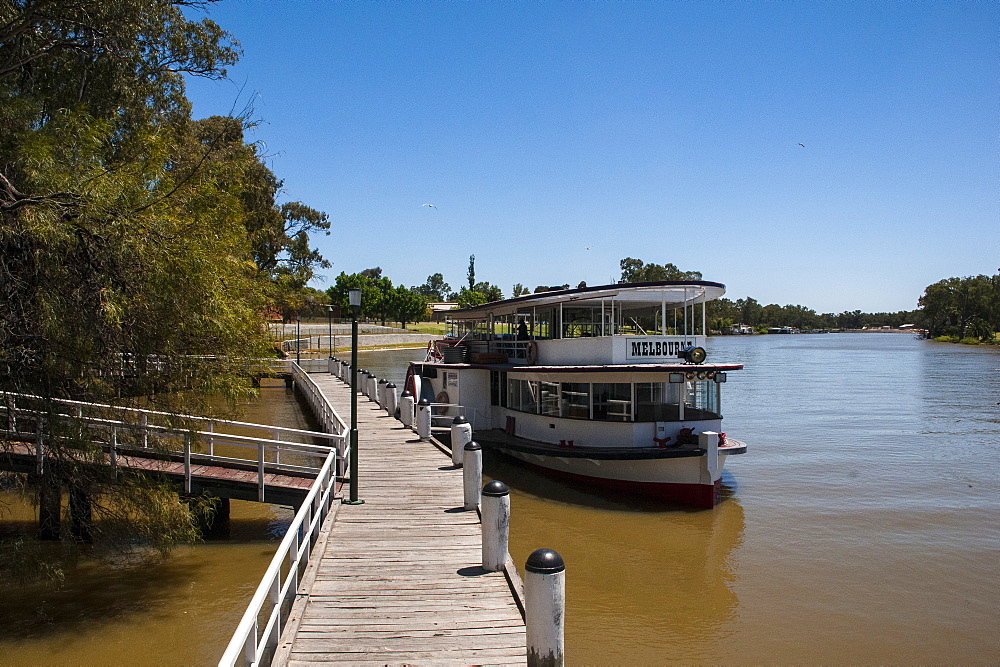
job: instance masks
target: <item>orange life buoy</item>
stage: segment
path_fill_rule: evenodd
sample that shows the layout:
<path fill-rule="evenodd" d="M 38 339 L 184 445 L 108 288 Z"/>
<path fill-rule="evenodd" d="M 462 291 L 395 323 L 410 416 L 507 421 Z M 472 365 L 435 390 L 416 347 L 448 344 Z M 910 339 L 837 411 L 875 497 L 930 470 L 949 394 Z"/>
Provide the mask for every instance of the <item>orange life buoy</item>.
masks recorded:
<path fill-rule="evenodd" d="M 526 346 L 526 358 L 528 365 L 533 365 L 537 362 L 538 356 L 538 344 L 534 341 L 529 341 Z"/>
<path fill-rule="evenodd" d="M 435 399 L 435 403 L 450 403 L 449 396 L 446 391 L 442 390 L 437 395 Z M 438 409 L 442 415 L 447 415 L 451 409 L 447 407 L 439 407 Z"/>

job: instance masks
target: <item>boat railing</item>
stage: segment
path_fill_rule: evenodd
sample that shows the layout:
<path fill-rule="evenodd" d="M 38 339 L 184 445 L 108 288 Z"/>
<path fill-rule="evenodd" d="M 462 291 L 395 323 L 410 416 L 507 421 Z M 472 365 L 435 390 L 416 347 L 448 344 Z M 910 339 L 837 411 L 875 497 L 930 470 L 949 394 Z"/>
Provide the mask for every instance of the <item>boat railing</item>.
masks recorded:
<path fill-rule="evenodd" d="M 509 363 L 526 363 L 528 357 L 527 350 L 531 341 L 527 340 L 505 340 L 504 339 L 491 341 L 491 350 L 489 351 L 506 355 Z"/>

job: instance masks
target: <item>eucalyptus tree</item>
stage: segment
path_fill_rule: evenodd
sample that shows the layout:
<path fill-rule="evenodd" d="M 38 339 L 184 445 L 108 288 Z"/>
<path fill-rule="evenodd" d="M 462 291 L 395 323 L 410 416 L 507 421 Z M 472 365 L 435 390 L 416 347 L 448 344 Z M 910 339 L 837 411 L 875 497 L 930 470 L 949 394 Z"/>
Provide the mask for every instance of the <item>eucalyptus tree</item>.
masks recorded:
<path fill-rule="evenodd" d="M 631 283 L 674 280 L 702 280 L 702 273 L 698 271 L 683 271 L 670 262 L 663 265 L 652 264 L 646 264 L 641 260 L 628 257 L 620 261 L 621 275 L 619 283 Z"/>
<path fill-rule="evenodd" d="M 441 273 L 436 273 L 429 276 L 423 285 L 414 286 L 410 289 L 424 296 L 429 300 L 436 302 L 446 302 L 451 296 L 451 288 L 449 284 L 445 282 Z"/>
<path fill-rule="evenodd" d="M 55 399 L 69 398 L 122 406 L 145 405 L 185 411 L 207 409 L 214 395 L 234 401 L 252 392 L 241 359 L 260 357 L 267 347 L 262 315 L 282 273 L 300 281 L 320 260 L 306 240 L 308 230 L 325 229 L 326 217 L 298 203 L 276 208 L 273 198 L 281 183 L 267 170 L 257 149 L 244 143 L 241 123 L 231 118 L 192 122 L 182 76 L 222 77 L 238 55 L 238 44 L 212 21 L 187 17 L 206 3 L 159 0 L 1 0 L 0 5 L 0 315 L 0 391 L 40 395 L 47 410 L 54 411 Z M 166 485 L 119 470 L 115 479 L 100 465 L 102 450 L 69 431 L 49 442 L 54 465 L 26 483 L 42 489 L 65 484 L 89 493 L 97 519 L 93 526 L 94 554 L 103 546 L 120 558 L 122 550 L 138 545 L 163 548 L 194 535 L 193 517 Z M 22 540 L 0 552 L 16 553 L 28 543 Z M 8 450 L 18 434 L 0 443 L 0 454 Z"/>

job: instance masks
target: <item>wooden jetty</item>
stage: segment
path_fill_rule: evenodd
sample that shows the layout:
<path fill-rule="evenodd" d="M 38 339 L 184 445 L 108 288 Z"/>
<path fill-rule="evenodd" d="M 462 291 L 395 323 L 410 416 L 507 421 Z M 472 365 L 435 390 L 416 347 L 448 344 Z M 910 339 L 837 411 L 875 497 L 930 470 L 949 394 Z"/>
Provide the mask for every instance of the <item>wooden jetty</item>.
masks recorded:
<path fill-rule="evenodd" d="M 449 453 L 432 442 L 423 441 L 374 403 L 358 395 L 359 466 L 359 496 L 365 504 L 339 506 L 327 519 L 324 538 L 306 569 L 272 664 L 298 665 L 323 662 L 386 664 L 524 664 L 526 659 L 525 625 L 517 591 L 518 583 L 502 573 L 482 570 L 482 531 L 478 512 L 463 510 L 463 471 L 452 466 Z M 350 414 L 350 389 L 333 375 L 318 374 L 311 376 L 339 415 Z"/>

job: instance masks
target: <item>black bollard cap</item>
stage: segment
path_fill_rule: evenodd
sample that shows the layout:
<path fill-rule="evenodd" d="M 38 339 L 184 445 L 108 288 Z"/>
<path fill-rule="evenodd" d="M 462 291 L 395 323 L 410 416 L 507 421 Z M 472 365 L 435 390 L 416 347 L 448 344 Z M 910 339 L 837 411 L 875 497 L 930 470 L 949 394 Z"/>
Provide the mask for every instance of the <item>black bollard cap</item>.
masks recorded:
<path fill-rule="evenodd" d="M 499 497 L 509 495 L 509 490 L 506 484 L 498 480 L 493 480 L 485 485 L 482 490 L 482 496 Z"/>
<path fill-rule="evenodd" d="M 456 424 L 465 424 L 469 422 L 462 416 L 460 415 L 456 417 L 455 417 L 452 423 L 453 425 Z"/>
<path fill-rule="evenodd" d="M 412 393 L 408 390 L 403 389 L 405 390 L 401 393 L 400 398 L 411 397 L 412 397 Z"/>
<path fill-rule="evenodd" d="M 386 388 L 395 389 L 396 387 L 396 385 L 395 384 L 391 382 L 387 382 L 386 387 Z"/>
<path fill-rule="evenodd" d="M 535 551 L 530 554 L 525 564 L 525 571 L 540 574 L 553 574 L 561 572 L 565 570 L 565 564 L 561 556 L 554 550 L 542 548 Z"/>
<path fill-rule="evenodd" d="M 425 398 L 424 398 L 419 401 L 418 405 L 427 406 L 430 404 L 429 400 Z"/>
<path fill-rule="evenodd" d="M 465 451 L 477 451 L 481 450 L 481 446 L 474 441 L 471 441 L 465 445 L 464 448 Z"/>
<path fill-rule="evenodd" d="M 387 383 L 387 379 L 386 381 L 384 378 L 379 380 L 379 384 L 383 384 Z"/>

